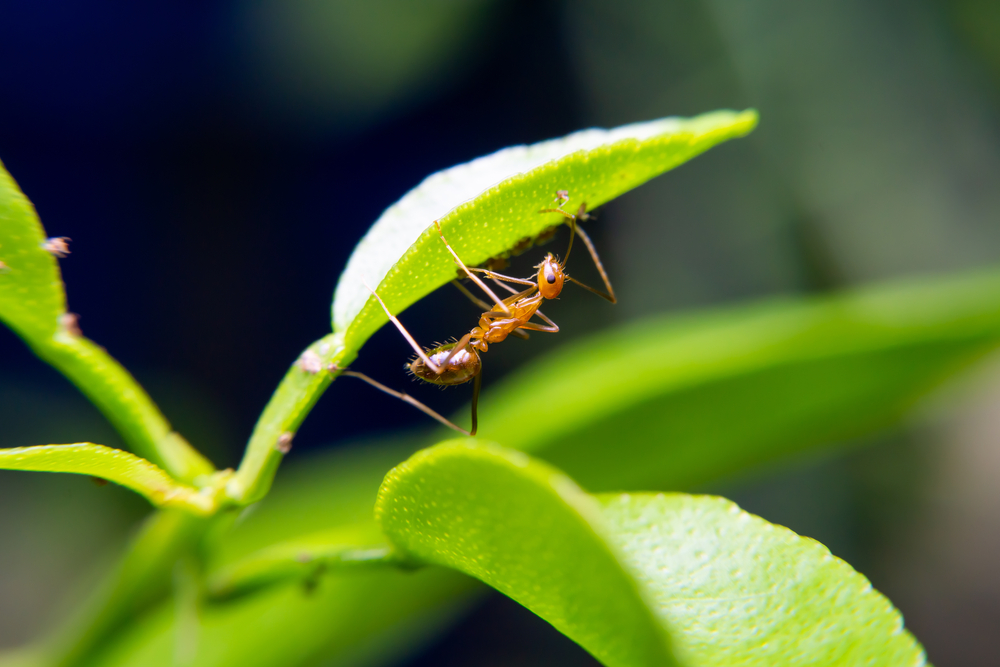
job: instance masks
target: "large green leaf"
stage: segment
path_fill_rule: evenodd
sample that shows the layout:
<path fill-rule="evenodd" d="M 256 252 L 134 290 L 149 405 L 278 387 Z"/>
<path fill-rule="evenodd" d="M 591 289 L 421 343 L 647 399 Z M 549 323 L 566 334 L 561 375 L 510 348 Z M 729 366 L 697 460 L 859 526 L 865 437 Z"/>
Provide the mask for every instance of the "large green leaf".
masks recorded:
<path fill-rule="evenodd" d="M 424 450 L 390 472 L 381 488 L 376 513 L 391 541 L 403 554 L 424 562 L 448 566 L 479 578 L 536 612 L 611 667 L 670 664 L 669 635 L 679 662 L 689 665 L 870 665 L 907 666 L 924 664 L 923 650 L 903 628 L 900 614 L 865 579 L 821 545 L 739 510 L 734 504 L 721 498 L 683 495 L 588 496 L 563 474 L 519 452 L 457 440 Z"/>
<path fill-rule="evenodd" d="M 756 111 L 720 111 L 688 119 L 670 118 L 625 126 L 610 130 L 589 130 L 530 146 L 514 147 L 434 174 L 384 212 L 355 249 L 338 283 L 333 306 L 334 331 L 343 333 L 348 360 L 387 319 L 366 286 L 375 287 L 389 308 L 396 314 L 455 277 L 456 266 L 441 241 L 432 221 L 437 220 L 451 245 L 467 265 L 476 265 L 515 246 L 520 239 L 536 236 L 546 228 L 564 221 L 560 214 L 540 214 L 539 210 L 551 207 L 557 191 L 568 190 L 570 198 L 564 210 L 575 211 L 584 201 L 590 209 L 606 202 L 726 140 L 747 134 L 757 123 Z"/>
<path fill-rule="evenodd" d="M 903 629 L 903 619 L 886 598 L 873 589 L 868 580 L 817 542 L 740 510 L 733 502 L 718 497 L 681 494 L 612 494 L 597 496 L 602 505 L 607 538 L 634 573 L 663 622 L 673 631 L 678 651 L 689 665 L 728 667 L 777 667 L 783 665 L 869 665 L 909 667 L 926 664 L 924 653 L 913 637 Z"/>
<path fill-rule="evenodd" d="M 529 608 L 611 667 L 658 667 L 675 663 L 668 634 L 636 583 L 598 529 L 600 506 L 563 474 L 516 451 L 455 441 L 419 452 L 386 475 L 376 506 L 376 515 L 391 542 L 404 554 L 417 560 L 453 568 L 480 579 Z"/>
<path fill-rule="evenodd" d="M 829 297 L 782 299 L 679 316 L 656 317 L 570 344 L 517 372 L 484 393 L 480 405 L 480 436 L 542 456 L 593 491 L 637 488 L 684 489 L 782 456 L 870 433 L 899 419 L 928 391 L 1000 344 L 1000 272 L 990 271 L 950 277 L 913 280 L 864 288 Z M 530 427 L 510 428 L 511 423 L 530 423 Z"/>
<path fill-rule="evenodd" d="M 213 466 L 174 431 L 148 395 L 129 373 L 102 348 L 82 336 L 76 327 L 75 316 L 68 314 L 63 286 L 55 257 L 44 248 L 45 232 L 31 203 L 20 190 L 13 179 L 0 163 L 0 311 L 0 319 L 23 338 L 36 354 L 64 374 L 102 411 L 136 453 L 160 466 L 179 479 L 189 482 L 213 472 Z"/>

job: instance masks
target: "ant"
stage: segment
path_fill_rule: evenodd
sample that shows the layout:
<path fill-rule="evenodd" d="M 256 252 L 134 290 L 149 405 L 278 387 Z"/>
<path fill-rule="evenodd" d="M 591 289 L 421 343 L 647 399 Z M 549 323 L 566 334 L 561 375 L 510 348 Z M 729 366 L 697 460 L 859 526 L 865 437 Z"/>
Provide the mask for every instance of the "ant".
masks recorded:
<path fill-rule="evenodd" d="M 375 387 L 412 405 L 447 426 L 467 435 L 475 435 L 478 427 L 477 409 L 482 377 L 482 364 L 479 352 L 487 352 L 489 344 L 500 343 L 510 335 L 527 338 L 527 331 L 555 333 L 561 329 L 539 309 L 543 301 L 558 298 L 567 279 L 614 304 L 618 301 L 591 239 L 578 224 L 579 219 L 589 219 L 584 202 L 574 216 L 561 208 L 568 199 L 567 191 L 558 191 L 559 208 L 543 209 L 540 213 L 558 212 L 564 215 L 570 227 L 570 238 L 565 256 L 561 261 L 551 252 L 535 267 L 538 271 L 533 280 L 516 278 L 498 273 L 490 269 L 472 268 L 465 265 L 445 238 L 439 224 L 435 221 L 441 239 L 461 270 L 492 298 L 494 306 L 477 298 L 457 281 L 452 281 L 474 303 L 484 309 L 477 326 L 457 341 L 440 345 L 428 350 L 423 349 L 390 311 L 376 292 L 371 290 L 388 317 L 410 344 L 418 356 L 405 365 L 408 371 L 423 381 L 441 386 L 459 385 L 474 380 L 471 408 L 471 428 L 467 431 L 407 394 L 393 390 L 361 373 L 345 370 L 343 374 L 361 379 Z M 564 272 L 576 235 L 585 243 L 607 289 L 606 293 L 585 285 Z M 513 294 L 502 300 L 477 277 L 478 272 Z M 528 286 L 519 292 L 505 283 Z M 530 321 L 536 314 L 545 324 Z"/>

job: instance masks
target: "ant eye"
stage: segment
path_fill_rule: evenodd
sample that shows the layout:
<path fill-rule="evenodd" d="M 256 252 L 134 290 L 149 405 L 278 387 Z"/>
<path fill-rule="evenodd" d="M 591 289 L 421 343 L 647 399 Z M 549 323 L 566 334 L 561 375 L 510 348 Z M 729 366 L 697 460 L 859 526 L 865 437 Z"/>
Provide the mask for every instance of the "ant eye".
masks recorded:
<path fill-rule="evenodd" d="M 554 284 L 556 282 L 556 278 L 555 274 L 551 271 L 546 271 L 545 273 L 545 277 L 546 281 L 550 284 Z"/>

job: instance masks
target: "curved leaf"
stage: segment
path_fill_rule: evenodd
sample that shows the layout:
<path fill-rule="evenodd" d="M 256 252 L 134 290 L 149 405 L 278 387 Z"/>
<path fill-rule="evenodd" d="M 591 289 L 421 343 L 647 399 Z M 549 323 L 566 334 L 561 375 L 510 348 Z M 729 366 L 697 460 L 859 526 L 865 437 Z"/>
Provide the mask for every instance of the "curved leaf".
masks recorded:
<path fill-rule="evenodd" d="M 53 445 L 0 449 L 0 469 L 13 470 L 83 474 L 113 482 L 141 494 L 156 506 L 180 508 L 201 515 L 209 515 L 215 511 L 216 503 L 213 491 L 207 488 L 204 493 L 193 487 L 179 484 L 159 467 L 130 453 L 100 445 L 89 443 Z"/>
<path fill-rule="evenodd" d="M 747 134 L 757 123 L 757 112 L 718 111 L 689 119 L 670 118 L 625 126 L 612 130 L 589 130 L 530 146 L 517 146 L 432 175 L 385 212 L 356 247 L 337 285 L 333 307 L 334 331 L 343 332 L 348 358 L 388 319 L 365 285 L 375 287 L 394 315 L 455 277 L 456 266 L 440 240 L 432 221 L 438 220 L 450 244 L 467 264 L 476 265 L 513 247 L 520 239 L 536 236 L 546 228 L 564 221 L 560 214 L 539 214 L 540 209 L 552 207 L 557 190 L 568 190 L 570 198 L 564 210 L 575 211 L 583 201 L 592 209 L 726 140 Z"/>
<path fill-rule="evenodd" d="M 0 163 L 0 263 L 0 320 L 26 338 L 41 338 L 53 335 L 57 331 L 59 318 L 66 310 L 66 301 L 58 264 L 54 256 L 43 248 L 46 236 L 33 206 Z"/>
<path fill-rule="evenodd" d="M 667 633 L 682 664 L 755 666 L 868 664 L 910 666 L 924 664 L 922 649 L 903 628 L 900 615 L 885 598 L 873 590 L 865 578 L 818 543 L 746 513 L 725 499 L 685 494 L 589 497 L 561 473 L 518 452 L 463 441 L 443 444 L 421 452 L 388 474 L 375 510 L 390 540 L 403 554 L 422 561 L 452 567 L 483 580 L 536 612 L 609 666 L 668 665 Z"/>
<path fill-rule="evenodd" d="M 611 667 L 660 666 L 675 664 L 668 635 L 632 577 L 601 535 L 599 505 L 563 474 L 516 451 L 455 441 L 419 452 L 386 475 L 376 506 L 376 516 L 393 545 L 411 558 L 456 569 L 488 583 L 536 613 Z"/>
<path fill-rule="evenodd" d="M 491 388 L 480 402 L 480 435 L 541 456 L 592 490 L 616 490 L 641 487 L 683 489 L 812 447 L 843 441 L 887 426 L 905 414 L 919 397 L 1000 344 L 1000 273 L 991 271 L 943 278 L 914 280 L 872 287 L 827 297 L 776 300 L 680 316 L 656 317 L 564 346 Z M 532 414 L 531 428 L 510 429 L 507 424 Z"/>

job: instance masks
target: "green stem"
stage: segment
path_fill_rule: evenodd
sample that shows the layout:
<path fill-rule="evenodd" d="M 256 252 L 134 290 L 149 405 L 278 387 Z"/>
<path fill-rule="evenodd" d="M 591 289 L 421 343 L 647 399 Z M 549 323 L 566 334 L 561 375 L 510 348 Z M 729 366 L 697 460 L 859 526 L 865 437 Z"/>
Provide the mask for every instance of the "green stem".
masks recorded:
<path fill-rule="evenodd" d="M 207 588 L 209 596 L 218 600 L 229 599 L 278 584 L 297 580 L 308 586 L 316 581 L 318 577 L 329 571 L 372 566 L 405 566 L 410 563 L 402 559 L 387 545 L 361 546 L 341 543 L 317 544 L 292 542 L 273 545 L 209 575 Z"/>
<path fill-rule="evenodd" d="M 78 613 L 77 617 L 42 650 L 45 658 L 41 663 L 48 667 L 74 667 L 91 658 L 106 640 L 128 621 L 169 594 L 176 563 L 180 558 L 195 552 L 196 546 L 212 524 L 210 520 L 181 511 L 163 510 L 154 514 L 148 519 L 132 542 L 123 560 L 91 601 Z"/>
<path fill-rule="evenodd" d="M 28 339 L 35 353 L 66 376 L 90 399 L 121 434 L 132 451 L 159 466 L 181 481 L 192 483 L 199 477 L 213 473 L 215 468 L 182 437 L 172 430 L 169 423 L 149 396 L 132 376 L 102 348 L 84 337 L 62 328 L 50 338 L 39 340 Z"/>
<path fill-rule="evenodd" d="M 290 448 L 293 436 L 318 399 L 333 380 L 354 358 L 346 358 L 342 333 L 328 335 L 309 346 L 287 372 L 259 418 L 250 439 L 242 462 L 225 489 L 229 497 L 240 504 L 250 504 L 262 498 L 268 491 L 281 460 Z"/>

